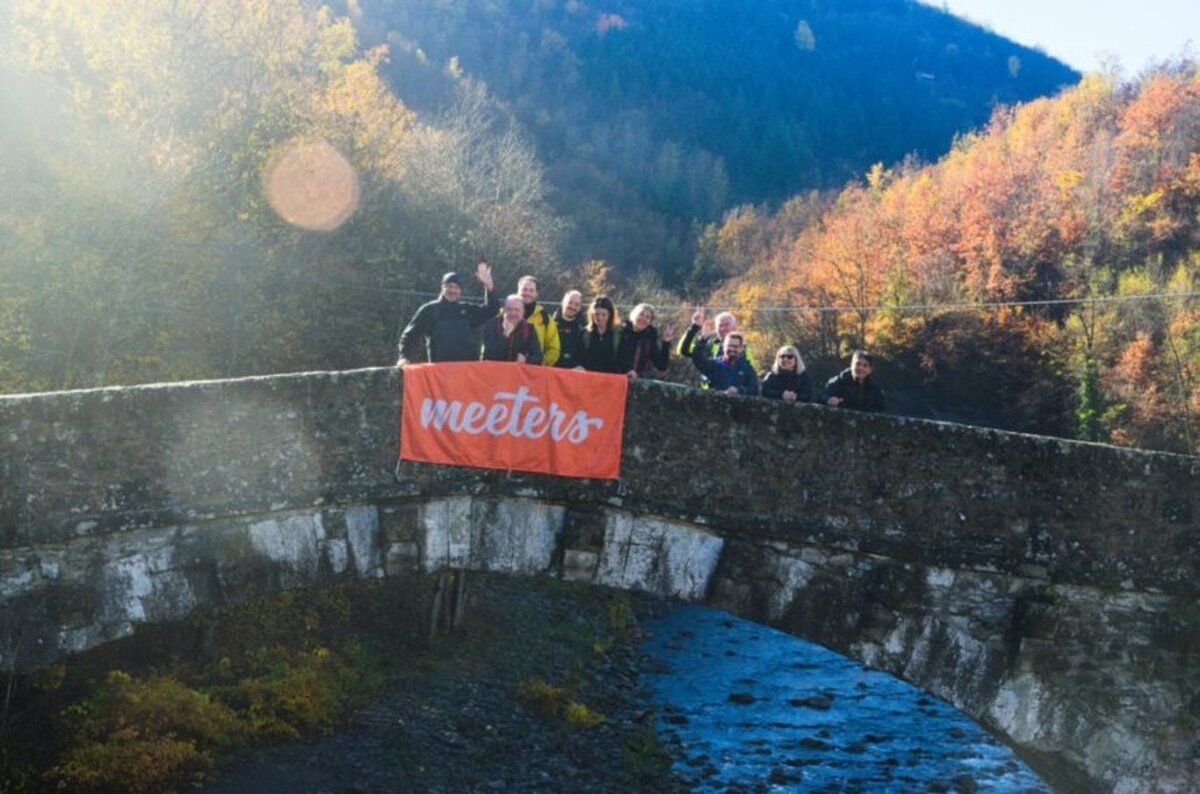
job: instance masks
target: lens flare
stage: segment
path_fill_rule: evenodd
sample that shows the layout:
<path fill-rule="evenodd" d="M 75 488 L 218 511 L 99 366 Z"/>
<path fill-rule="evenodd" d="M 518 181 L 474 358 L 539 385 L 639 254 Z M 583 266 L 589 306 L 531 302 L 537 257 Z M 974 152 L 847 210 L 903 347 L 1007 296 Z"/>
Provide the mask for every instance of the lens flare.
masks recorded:
<path fill-rule="evenodd" d="M 326 140 L 292 140 L 281 146 L 269 159 L 262 176 L 264 194 L 272 207 L 283 220 L 301 228 L 318 231 L 331 231 L 337 228 L 353 214 L 359 204 L 360 190 L 358 173 L 345 157 Z"/>

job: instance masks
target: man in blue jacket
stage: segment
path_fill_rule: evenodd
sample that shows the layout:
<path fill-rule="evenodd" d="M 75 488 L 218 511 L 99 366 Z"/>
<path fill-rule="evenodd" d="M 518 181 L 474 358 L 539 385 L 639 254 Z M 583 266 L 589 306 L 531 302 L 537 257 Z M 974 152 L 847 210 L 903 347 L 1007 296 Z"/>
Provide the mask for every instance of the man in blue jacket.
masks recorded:
<path fill-rule="evenodd" d="M 437 362 L 478 360 L 480 356 L 480 341 L 478 329 L 490 318 L 495 317 L 502 305 L 491 294 L 494 287 L 490 266 L 482 261 L 476 268 L 476 277 L 485 288 L 483 305 L 461 302 L 462 284 L 458 273 L 450 272 L 443 275 L 439 299 L 421 305 L 400 336 L 398 367 L 421 361 Z"/>
<path fill-rule="evenodd" d="M 704 346 L 698 344 L 694 346 L 691 355 L 692 362 L 708 380 L 711 389 L 725 392 L 729 394 L 758 395 L 759 391 L 758 379 L 753 367 L 742 355 L 745 347 L 743 335 L 738 332 L 731 332 L 725 336 L 721 351 L 714 357 L 709 357 L 706 353 Z"/>

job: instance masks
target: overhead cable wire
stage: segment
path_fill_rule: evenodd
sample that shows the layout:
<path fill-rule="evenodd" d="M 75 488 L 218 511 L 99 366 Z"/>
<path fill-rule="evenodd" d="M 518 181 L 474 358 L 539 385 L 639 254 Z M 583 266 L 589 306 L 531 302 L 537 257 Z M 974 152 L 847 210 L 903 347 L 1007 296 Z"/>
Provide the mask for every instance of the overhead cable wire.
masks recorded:
<path fill-rule="evenodd" d="M 1128 295 L 1101 296 L 1013 301 L 996 301 L 945 303 L 899 304 L 881 304 L 865 306 L 833 305 L 778 305 L 738 307 L 737 311 L 750 314 L 759 313 L 829 312 L 893 312 L 982 310 L 1064 305 L 1119 303 L 1155 300 L 1187 300 L 1200 298 L 1200 291 L 1189 292 L 1143 293 Z M 422 297 L 437 298 L 440 292 L 409 290 L 389 287 L 341 283 L 337 285 L 361 290 Z M 697 308 L 714 308 L 700 303 L 656 306 L 658 311 L 693 310 Z M 542 306 L 559 306 L 558 301 L 538 301 Z"/>

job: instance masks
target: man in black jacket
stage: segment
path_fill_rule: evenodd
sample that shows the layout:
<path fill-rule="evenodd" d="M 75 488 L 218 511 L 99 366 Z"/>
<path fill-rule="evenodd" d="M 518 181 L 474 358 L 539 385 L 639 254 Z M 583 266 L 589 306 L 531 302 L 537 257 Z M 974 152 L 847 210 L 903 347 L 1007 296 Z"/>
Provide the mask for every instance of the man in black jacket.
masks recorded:
<path fill-rule="evenodd" d="M 827 405 L 871 412 L 886 412 L 886 399 L 883 391 L 871 378 L 873 366 L 873 357 L 866 350 L 857 350 L 852 355 L 851 366 L 829 380 L 822 391 L 819 401 Z"/>
<path fill-rule="evenodd" d="M 582 368 L 581 360 L 583 335 L 585 330 L 584 315 L 582 311 L 582 294 L 577 290 L 570 290 L 564 295 L 560 309 L 556 310 L 552 318 L 557 326 L 560 345 L 560 355 L 554 366 L 561 368 Z"/>
<path fill-rule="evenodd" d="M 500 310 L 501 305 L 491 294 L 494 286 L 490 266 L 482 261 L 476 268 L 476 277 L 485 288 L 483 305 L 461 302 L 462 286 L 458 274 L 452 272 L 443 275 L 440 298 L 420 306 L 400 336 L 398 367 L 425 360 L 436 362 L 478 360 L 480 356 L 480 341 L 477 329 Z"/>

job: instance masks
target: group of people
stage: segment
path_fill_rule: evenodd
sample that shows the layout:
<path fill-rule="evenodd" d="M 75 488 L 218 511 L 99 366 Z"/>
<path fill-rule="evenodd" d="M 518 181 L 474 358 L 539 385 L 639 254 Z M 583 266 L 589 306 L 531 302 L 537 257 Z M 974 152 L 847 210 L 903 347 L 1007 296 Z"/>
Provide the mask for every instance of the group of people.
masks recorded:
<path fill-rule="evenodd" d="M 669 324 L 660 331 L 655 325 L 656 309 L 648 303 L 637 304 L 623 323 L 611 298 L 600 295 L 583 311 L 583 295 L 577 290 L 568 291 L 552 316 L 538 302 L 538 281 L 533 275 L 522 276 L 516 291 L 501 302 L 495 296 L 491 268 L 480 262 L 474 275 L 484 288 L 483 304 L 462 302 L 463 281 L 456 272 L 443 275 L 439 298 L 420 307 L 400 335 L 398 367 L 420 361 L 439 362 L 482 360 L 512 362 L 626 375 L 631 378 L 652 377 L 667 370 L 675 331 Z M 693 314 L 690 326 L 679 342 L 677 354 L 689 358 L 700 372 L 704 387 L 735 394 L 758 395 L 791 403 L 813 401 L 813 386 L 798 349 L 789 345 L 778 348 L 773 364 L 760 380 L 734 315 L 728 311 L 715 315 L 712 334 L 701 334 L 707 317 L 702 307 Z M 869 353 L 860 349 L 853 354 L 850 367 L 828 381 L 815 400 L 823 404 L 874 412 L 886 411 L 885 393 L 871 378 L 874 361 Z"/>

